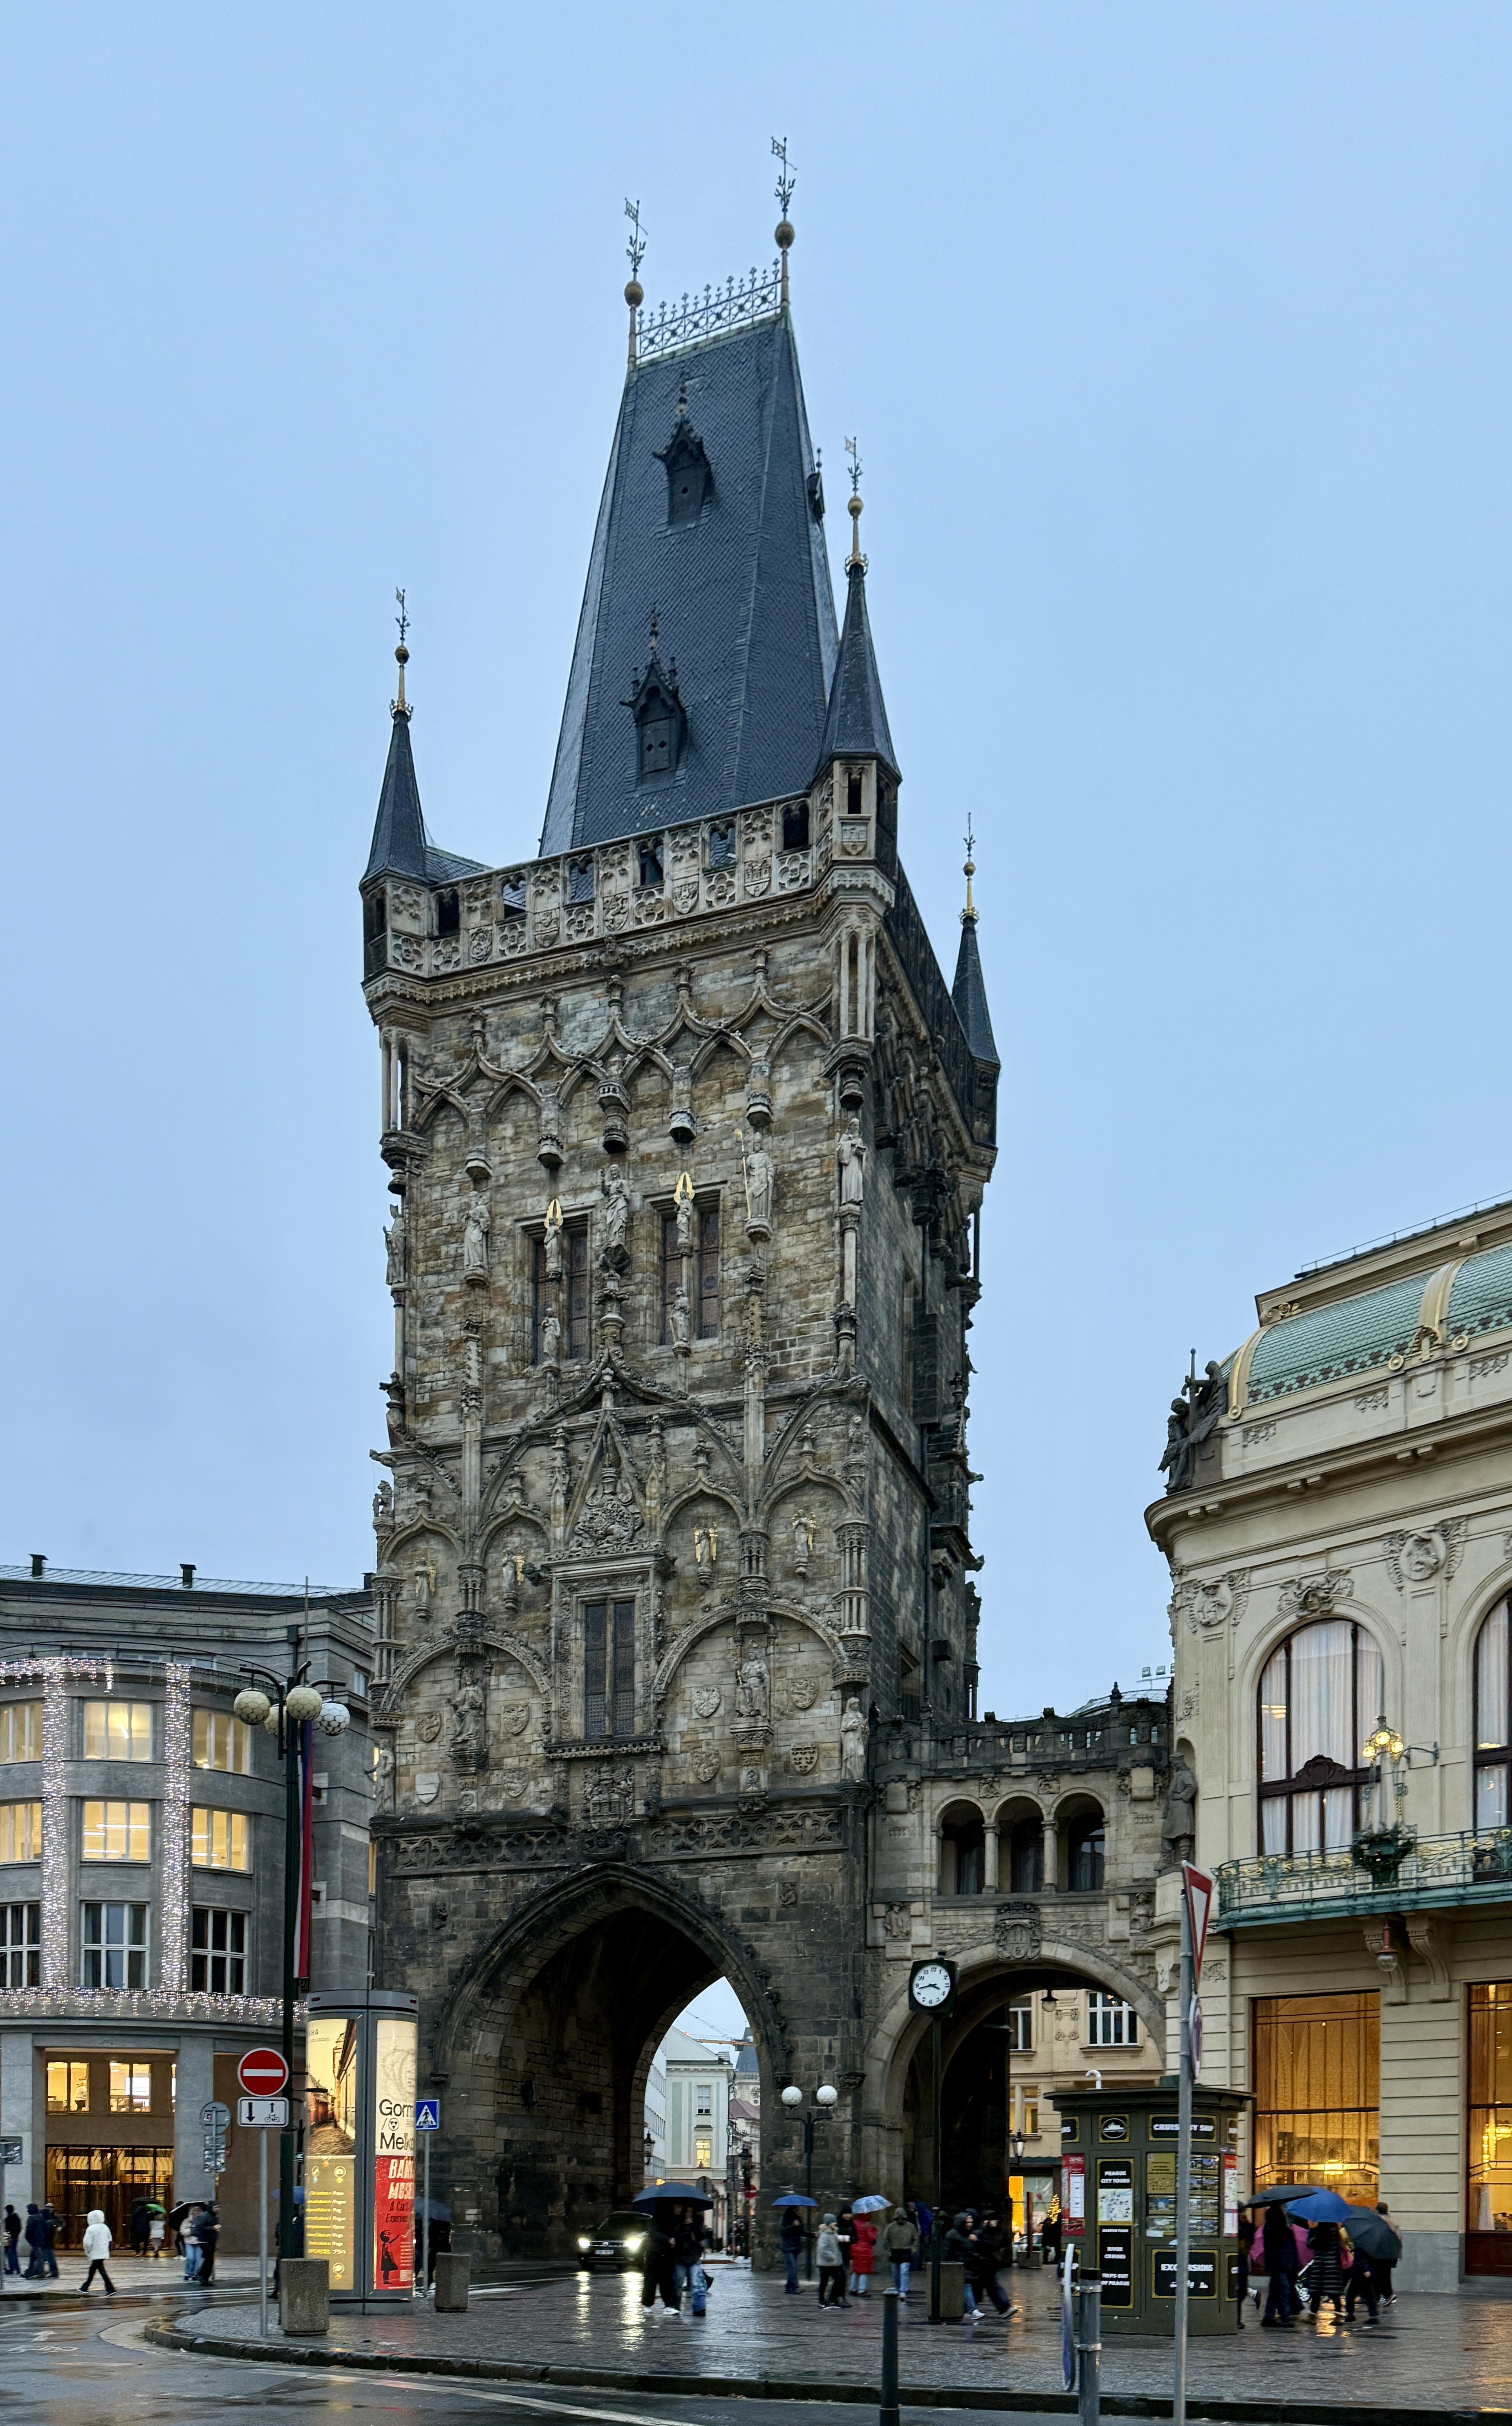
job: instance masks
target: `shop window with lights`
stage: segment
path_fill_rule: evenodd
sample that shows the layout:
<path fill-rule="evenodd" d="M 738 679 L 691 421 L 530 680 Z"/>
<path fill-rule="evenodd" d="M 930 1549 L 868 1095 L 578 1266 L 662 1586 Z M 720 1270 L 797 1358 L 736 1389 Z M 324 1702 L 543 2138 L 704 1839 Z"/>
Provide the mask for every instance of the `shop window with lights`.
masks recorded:
<path fill-rule="evenodd" d="M 1358 1825 L 1360 1795 L 1370 1777 L 1360 1751 L 1381 1714 L 1384 1687 L 1381 1653 L 1373 1639 L 1350 1620 L 1328 1620 L 1307 1625 L 1290 1636 L 1274 1651 L 1262 1673 L 1259 1693 L 1260 1850 L 1268 1855 L 1347 1849 Z"/>
<path fill-rule="evenodd" d="M 150 2113 L 152 2105 L 152 2087 L 150 2063 L 112 2060 L 109 2064 L 109 2111 L 116 2114 Z"/>
<path fill-rule="evenodd" d="M 89 2111 L 89 2066 L 84 2061 L 49 2061 L 46 2066 L 46 2107 L 49 2114 L 86 2113 Z"/>
<path fill-rule="evenodd" d="M 90 1699 L 84 1703 L 83 1753 L 86 1759 L 109 1759 L 137 1762 L 150 1761 L 153 1756 L 153 1704 L 146 1702 Z"/>
<path fill-rule="evenodd" d="M 41 1699 L 12 1702 L 0 1706 L 0 1764 L 41 1759 L 42 1747 L 42 1704 Z"/>
<path fill-rule="evenodd" d="M 245 1775 L 252 1772 L 252 1730 L 231 1713 L 197 1707 L 193 1714 L 193 1765 L 200 1769 Z"/>
<path fill-rule="evenodd" d="M 194 1867 L 217 1870 L 246 1872 L 251 1868 L 251 1825 L 249 1814 L 203 1806 L 191 1807 L 191 1860 Z"/>
<path fill-rule="evenodd" d="M 41 1850 L 41 1801 L 0 1803 L 0 1865 L 40 1860 Z"/>

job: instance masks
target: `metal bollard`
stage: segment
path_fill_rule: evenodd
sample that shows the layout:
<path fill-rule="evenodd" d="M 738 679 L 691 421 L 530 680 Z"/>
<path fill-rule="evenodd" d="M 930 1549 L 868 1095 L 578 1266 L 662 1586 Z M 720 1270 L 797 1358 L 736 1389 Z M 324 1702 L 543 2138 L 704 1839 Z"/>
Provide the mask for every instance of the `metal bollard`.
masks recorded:
<path fill-rule="evenodd" d="M 1078 2413 L 1081 2426 L 1096 2426 L 1100 2418 L 1100 2277 L 1094 2275 L 1081 2277 L 1079 2294 L 1078 2337 L 1079 2368 L 1078 2374 Z"/>
<path fill-rule="evenodd" d="M 879 2414 L 879 2426 L 900 2426 L 898 2355 L 898 2321 L 900 2294 L 896 2289 L 888 2289 L 883 2293 L 881 2401 Z"/>

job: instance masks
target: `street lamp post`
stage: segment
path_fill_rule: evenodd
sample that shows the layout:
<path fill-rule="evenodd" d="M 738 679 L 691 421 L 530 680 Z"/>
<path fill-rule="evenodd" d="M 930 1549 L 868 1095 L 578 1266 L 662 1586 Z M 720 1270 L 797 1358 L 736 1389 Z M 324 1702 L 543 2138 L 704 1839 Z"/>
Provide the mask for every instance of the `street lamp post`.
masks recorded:
<path fill-rule="evenodd" d="M 242 1669 L 254 1681 L 236 1696 L 234 1714 L 249 1726 L 261 1726 L 275 1739 L 285 1773 L 285 1861 L 281 2047 L 289 2074 L 291 2123 L 280 2134 L 278 2252 L 281 2257 L 294 2256 L 294 2183 L 295 2132 L 293 2125 L 294 2011 L 301 1981 L 296 1975 L 296 1949 L 301 1887 L 301 1820 L 297 1729 L 307 1723 L 317 1723 L 323 1733 L 339 1737 L 350 1723 L 348 1706 L 305 1681 L 309 1663 L 305 1661 L 286 1679 L 253 1665 Z M 290 1628 L 290 1647 L 298 1649 L 300 1629 Z"/>
<path fill-rule="evenodd" d="M 813 2109 L 806 2110 L 803 2116 L 805 2168 L 805 2194 L 809 2203 L 805 2211 L 805 2282 L 811 2280 L 813 2271 L 812 2181 L 815 2123 L 819 2119 L 828 2117 L 837 2102 L 838 2093 L 833 2085 L 821 2084 L 813 2093 Z M 791 2111 L 804 2105 L 804 2091 L 796 2084 L 789 2083 L 781 2093 L 782 2104 Z"/>

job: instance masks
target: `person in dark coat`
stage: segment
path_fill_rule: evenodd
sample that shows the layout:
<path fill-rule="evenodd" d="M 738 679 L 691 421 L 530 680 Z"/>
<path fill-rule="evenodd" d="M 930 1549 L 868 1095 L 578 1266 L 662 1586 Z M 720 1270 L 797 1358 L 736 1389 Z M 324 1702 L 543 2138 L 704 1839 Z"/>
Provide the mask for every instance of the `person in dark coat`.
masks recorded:
<path fill-rule="evenodd" d="M 12 2204 L 8 2203 L 4 2214 L 5 2246 L 4 2269 L 8 2274 L 16 2274 L 20 2272 L 18 2243 L 22 2228 L 22 2219 Z"/>
<path fill-rule="evenodd" d="M 202 2206 L 193 2222 L 193 2237 L 202 2253 L 199 2270 L 196 2279 L 202 2288 L 208 2288 L 213 2281 L 216 2253 L 219 2230 L 219 2211 L 212 2202 Z"/>
<path fill-rule="evenodd" d="M 967 2277 L 978 2303 L 989 2300 L 998 2313 L 1003 2316 L 1017 2313 L 997 2281 L 1000 2269 L 1012 2261 L 1012 2242 L 1003 2233 L 998 2216 L 988 2211 L 974 2223 L 970 2237 L 972 2255 L 967 2267 Z"/>
<path fill-rule="evenodd" d="M 1250 2256 L 1256 2226 L 1254 2215 L 1247 2207 L 1241 2207 L 1238 2213 L 1238 2247 L 1235 2278 L 1236 2315 L 1237 2328 L 1243 2330 L 1245 2322 L 1244 2311 L 1249 2284 Z"/>
<path fill-rule="evenodd" d="M 1261 2235 L 1261 2259 L 1269 2280 L 1265 2310 L 1261 2321 L 1264 2327 L 1292 2326 L 1295 2308 L 1294 2280 L 1298 2270 L 1298 2256 L 1293 2235 L 1281 2202 L 1266 2204 Z"/>
<path fill-rule="evenodd" d="M 948 2264 L 959 2263 L 963 2270 L 963 2322 L 972 2321 L 978 2312 L 973 2285 L 973 2268 L 977 2261 L 973 2231 L 973 2220 L 968 2211 L 959 2211 L 943 2240 L 942 2261 Z"/>
<path fill-rule="evenodd" d="M 1372 2269 L 1382 2305 L 1390 2307 L 1394 2304 L 1393 2271 L 1396 2258 L 1389 2260 L 1376 2256 L 1372 2259 Z M 1377 2202 L 1376 2212 L 1390 2222 L 1389 2209 L 1385 2202 Z M 1393 2226 L 1390 2226 L 1397 2242 L 1397 2258 L 1401 2253 L 1401 2240 Z"/>
<path fill-rule="evenodd" d="M 132 2253 L 136 2256 L 146 2257 L 151 2219 L 150 2204 L 144 2199 L 138 2199 L 133 2206 L 130 2221 L 130 2234 Z"/>
<path fill-rule="evenodd" d="M 801 2209 L 787 2207 L 783 2210 L 778 2237 L 786 2272 L 785 2292 L 797 2295 L 799 2289 L 799 2264 L 805 2241 L 805 2234 Z"/>
<path fill-rule="evenodd" d="M 1351 2245 L 1349 2262 L 1345 2277 L 1344 2316 L 1349 2322 L 1354 2320 L 1358 2301 L 1363 2298 L 1368 2313 L 1368 2323 L 1378 2325 L 1377 2287 L 1373 2261 L 1362 2249 Z"/>
<path fill-rule="evenodd" d="M 1063 2227 L 1061 2216 L 1058 2211 L 1052 2214 L 1048 2213 L 1042 2221 L 1040 2232 L 1041 2248 L 1046 2262 L 1053 2267 L 1059 2267 L 1062 2254 Z"/>
<path fill-rule="evenodd" d="M 661 2211 L 654 2208 L 650 2212 L 644 2244 L 642 2253 L 642 2308 L 650 2312 L 658 2294 L 666 2310 L 680 2316 L 680 2304 L 676 2282 L 673 2235 Z"/>

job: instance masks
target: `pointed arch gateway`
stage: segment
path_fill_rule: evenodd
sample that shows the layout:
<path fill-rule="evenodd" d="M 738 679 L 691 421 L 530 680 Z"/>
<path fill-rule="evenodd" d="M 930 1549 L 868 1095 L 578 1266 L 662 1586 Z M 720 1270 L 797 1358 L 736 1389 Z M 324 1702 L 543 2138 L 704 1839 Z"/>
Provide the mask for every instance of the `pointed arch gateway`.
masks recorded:
<path fill-rule="evenodd" d="M 744 2008 L 765 2088 L 784 2075 L 786 2040 L 777 2006 L 745 1952 L 706 1905 L 665 1875 L 611 1859 L 548 1888 L 519 1909 L 463 1978 L 438 2022 L 433 2078 L 447 2084 L 450 2115 L 456 2117 L 454 2189 L 486 2232 L 496 2230 L 508 2256 L 576 2255 L 577 2238 L 636 2195 L 645 2181 L 642 2136 L 647 2077 L 656 2049 L 679 2013 L 716 1979 L 727 1979 Z"/>

